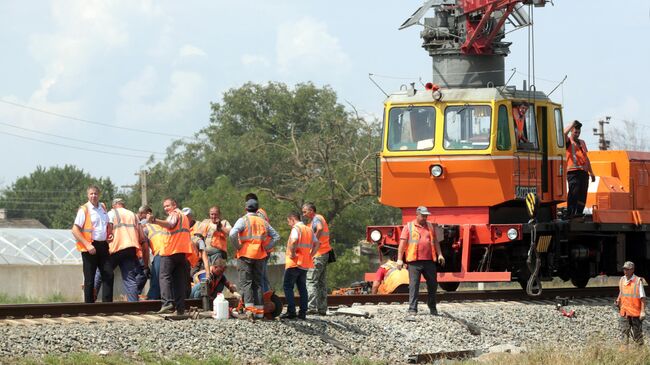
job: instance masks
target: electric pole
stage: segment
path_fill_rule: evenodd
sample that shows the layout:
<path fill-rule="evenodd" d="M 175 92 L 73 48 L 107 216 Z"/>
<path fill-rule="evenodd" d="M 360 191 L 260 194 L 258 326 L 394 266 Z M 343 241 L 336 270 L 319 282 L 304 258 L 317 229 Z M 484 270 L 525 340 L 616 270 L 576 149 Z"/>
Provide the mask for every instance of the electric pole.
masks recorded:
<path fill-rule="evenodd" d="M 139 173 L 140 180 L 141 196 L 141 206 L 144 206 L 148 204 L 147 193 L 147 171 L 142 169 Z"/>
<path fill-rule="evenodd" d="M 605 135 L 604 126 L 605 124 L 609 124 L 610 122 L 611 117 L 606 115 L 605 120 L 598 120 L 599 128 L 593 128 L 593 131 L 594 135 L 599 137 L 599 150 L 608 150 L 608 149 L 610 145 L 610 141 L 605 139 Z"/>

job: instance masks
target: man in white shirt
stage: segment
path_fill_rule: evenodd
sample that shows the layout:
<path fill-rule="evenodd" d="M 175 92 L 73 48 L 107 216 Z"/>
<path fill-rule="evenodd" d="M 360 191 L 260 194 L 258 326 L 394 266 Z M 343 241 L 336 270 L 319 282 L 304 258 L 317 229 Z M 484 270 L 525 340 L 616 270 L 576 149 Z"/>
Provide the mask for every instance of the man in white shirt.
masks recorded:
<path fill-rule="evenodd" d="M 105 205 L 99 202 L 100 190 L 96 185 L 90 185 L 87 190 L 88 202 L 80 207 L 78 211 L 72 227 L 72 233 L 77 241 L 77 250 L 81 252 L 83 265 L 84 281 L 84 300 L 87 304 L 95 302 L 94 287 L 94 276 L 99 267 L 102 283 L 102 302 L 112 302 L 113 296 L 113 270 L 110 258 L 107 236 L 108 218 Z"/>

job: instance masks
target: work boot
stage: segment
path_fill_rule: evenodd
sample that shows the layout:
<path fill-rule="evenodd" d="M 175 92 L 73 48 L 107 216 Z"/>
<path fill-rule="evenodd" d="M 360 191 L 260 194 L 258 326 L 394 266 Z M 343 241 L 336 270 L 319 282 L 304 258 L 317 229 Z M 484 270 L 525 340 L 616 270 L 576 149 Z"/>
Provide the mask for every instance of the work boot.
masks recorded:
<path fill-rule="evenodd" d="M 316 315 L 318 314 L 318 310 L 316 309 L 308 309 L 306 313 L 308 315 Z"/>
<path fill-rule="evenodd" d="M 303 313 L 299 313 L 297 317 L 298 319 L 302 320 L 306 320 L 306 315 L 303 311 Z"/>
<path fill-rule="evenodd" d="M 297 317 L 295 313 L 285 313 L 281 315 L 280 314 L 280 319 L 284 319 L 289 320 L 296 319 Z M 306 315 L 302 314 L 303 317 Z M 300 318 L 303 319 L 305 318 Z"/>
<path fill-rule="evenodd" d="M 437 316 L 439 315 L 437 309 L 435 308 L 431 309 L 430 310 L 430 314 L 433 316 Z"/>
<path fill-rule="evenodd" d="M 157 314 L 163 314 L 172 313 L 174 309 L 174 308 L 173 304 L 166 304 L 168 305 L 163 305 L 159 311 L 158 310 Z"/>
<path fill-rule="evenodd" d="M 407 321 L 412 322 L 416 321 L 416 318 L 417 312 L 409 311 L 405 319 Z"/>

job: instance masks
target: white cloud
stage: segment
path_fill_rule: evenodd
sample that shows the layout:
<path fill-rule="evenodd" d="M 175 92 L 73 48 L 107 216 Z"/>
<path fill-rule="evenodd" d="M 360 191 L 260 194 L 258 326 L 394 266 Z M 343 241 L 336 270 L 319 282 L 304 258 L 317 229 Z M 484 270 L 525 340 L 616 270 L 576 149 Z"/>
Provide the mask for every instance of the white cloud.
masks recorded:
<path fill-rule="evenodd" d="M 179 52 L 180 57 L 202 57 L 207 55 L 205 51 L 204 51 L 200 48 L 190 44 L 185 44 L 187 45 L 182 46 Z"/>
<path fill-rule="evenodd" d="M 270 67 L 271 63 L 268 59 L 267 57 L 259 55 L 244 54 L 241 58 L 241 61 L 242 65 L 249 67 L 259 67 L 257 66 L 266 67 Z"/>
<path fill-rule="evenodd" d="M 350 65 L 350 58 L 342 49 L 337 38 L 328 33 L 327 24 L 312 18 L 306 17 L 296 22 L 284 24 L 279 27 L 277 37 L 277 61 L 280 72 L 285 73 L 300 71 L 307 72 L 321 72 L 325 70 L 333 70 L 348 69 Z"/>
<path fill-rule="evenodd" d="M 642 106 L 638 98 L 634 96 L 627 95 L 622 99 L 611 99 L 617 104 L 608 106 L 598 115 L 596 117 L 600 119 L 610 115 L 613 119 L 622 120 L 626 120 L 639 122 L 643 122 L 642 113 Z"/>

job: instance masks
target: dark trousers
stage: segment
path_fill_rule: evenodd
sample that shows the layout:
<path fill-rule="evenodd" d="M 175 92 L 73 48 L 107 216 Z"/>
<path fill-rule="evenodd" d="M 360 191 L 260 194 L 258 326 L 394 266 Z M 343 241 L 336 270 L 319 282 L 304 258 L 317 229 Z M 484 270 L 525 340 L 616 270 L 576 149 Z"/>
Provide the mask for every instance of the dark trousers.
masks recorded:
<path fill-rule="evenodd" d="M 159 279 L 163 306 L 174 303 L 177 312 L 182 313 L 185 309 L 185 298 L 189 281 L 188 275 L 189 271 L 189 264 L 184 253 L 179 253 L 168 256 L 160 256 L 160 274 Z"/>
<path fill-rule="evenodd" d="M 135 247 L 130 247 L 116 252 L 111 255 L 112 267 L 113 270 L 119 266 L 121 273 L 124 293 L 127 295 L 127 300 L 130 302 L 135 302 L 139 299 L 138 295 L 139 295 L 137 278 L 137 270 L 138 260 Z"/>
<path fill-rule="evenodd" d="M 306 283 L 307 270 L 301 269 L 297 267 L 285 269 L 283 285 L 285 297 L 287 305 L 287 314 L 295 314 L 296 312 L 294 294 L 294 287 L 297 286 L 300 297 L 300 314 L 306 315 L 308 307 L 308 293 Z"/>
<path fill-rule="evenodd" d="M 140 295 L 142 292 L 147 281 L 147 278 L 144 271 L 144 263 L 143 259 L 139 258 L 138 257 L 136 268 L 136 278 L 138 294 Z"/>
<path fill-rule="evenodd" d="M 239 258 L 238 266 L 239 282 L 245 305 L 252 304 L 258 306 L 263 306 L 263 296 L 261 283 L 262 281 L 262 272 L 265 259 L 252 259 L 244 257 Z"/>
<path fill-rule="evenodd" d="M 642 322 L 639 317 L 619 317 L 619 323 L 621 331 L 621 341 L 625 344 L 629 344 L 630 337 L 636 344 L 641 345 L 644 343 L 642 329 Z"/>
<path fill-rule="evenodd" d="M 161 298 L 160 289 L 159 279 L 160 267 L 160 256 L 156 254 L 153 258 L 151 266 L 151 272 L 150 285 L 149 290 L 147 294 L 147 299 L 152 300 L 157 300 Z"/>
<path fill-rule="evenodd" d="M 567 205 L 567 211 L 569 215 L 582 215 L 585 207 L 587 197 L 589 181 L 589 176 L 587 172 L 582 170 L 574 170 L 567 173 L 568 188 Z"/>
<path fill-rule="evenodd" d="M 421 275 L 424 276 L 427 285 L 428 297 L 427 304 L 430 311 L 436 310 L 436 297 L 437 286 L 436 263 L 431 260 L 419 260 L 408 263 L 409 283 L 409 312 L 417 312 L 420 281 Z"/>
<path fill-rule="evenodd" d="M 92 244 L 97 252 L 93 255 L 87 252 L 82 252 L 82 257 L 84 280 L 84 301 L 87 303 L 95 303 L 94 290 L 94 280 L 96 271 L 99 269 L 101 280 L 103 284 L 102 297 L 102 302 L 112 302 L 113 296 L 113 270 L 109 254 L 108 243 L 105 241 L 93 241 Z"/>

